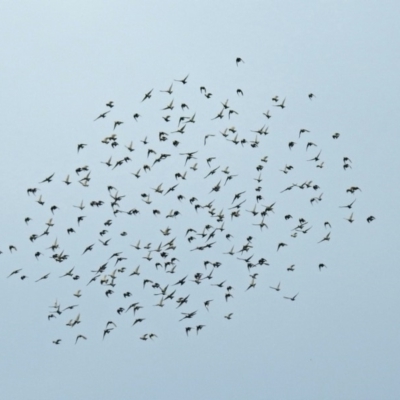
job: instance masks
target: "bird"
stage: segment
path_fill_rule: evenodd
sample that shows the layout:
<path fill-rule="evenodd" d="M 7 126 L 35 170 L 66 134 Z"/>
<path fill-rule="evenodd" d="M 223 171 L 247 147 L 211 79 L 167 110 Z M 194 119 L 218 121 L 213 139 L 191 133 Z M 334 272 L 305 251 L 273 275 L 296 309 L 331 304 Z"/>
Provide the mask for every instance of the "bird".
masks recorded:
<path fill-rule="evenodd" d="M 110 237 L 109 239 L 105 240 L 107 241 L 102 241 L 100 238 L 99 240 L 104 246 L 108 246 L 108 244 L 111 239 Z"/>
<path fill-rule="evenodd" d="M 353 213 L 351 213 L 351 215 L 347 218 L 343 218 L 345 219 L 351 223 L 354 222 L 353 215 Z"/>
<path fill-rule="evenodd" d="M 150 99 L 151 97 L 151 96 L 153 89 L 150 90 L 150 91 L 145 94 L 143 100 L 142 98 L 142 102 L 146 100 L 146 99 Z"/>
<path fill-rule="evenodd" d="M 153 340 L 154 337 L 159 337 L 156 335 L 157 334 L 152 333 L 148 334 L 148 335 L 151 340 Z"/>
<path fill-rule="evenodd" d="M 236 59 L 236 64 L 238 67 L 239 63 L 244 63 L 244 60 L 242 58 L 238 57 Z"/>
<path fill-rule="evenodd" d="M 270 288 L 276 291 L 280 291 L 280 281 L 276 287 L 274 287 L 270 286 Z"/>
<path fill-rule="evenodd" d="M 180 82 L 184 84 L 188 83 L 187 82 L 187 80 L 189 76 L 189 73 L 184 79 L 180 80 L 176 80 L 174 81 Z"/>
<path fill-rule="evenodd" d="M 329 232 L 322 240 L 317 243 L 320 243 L 324 241 L 329 241 L 330 239 L 330 233 L 332 232 Z"/>
<path fill-rule="evenodd" d="M 345 191 L 351 193 L 353 193 L 351 194 L 356 193 L 354 192 L 358 190 L 361 191 L 361 189 L 359 187 L 353 186 L 349 188 Z"/>
<path fill-rule="evenodd" d="M 79 154 L 79 151 L 85 148 L 86 145 L 87 147 L 87 144 L 80 143 L 82 144 L 78 144 L 77 147 L 77 151 Z"/>
<path fill-rule="evenodd" d="M 279 107 L 283 109 L 285 108 L 285 103 L 286 97 L 282 102 L 281 104 L 274 105 L 277 107 Z"/>
<path fill-rule="evenodd" d="M 104 328 L 103 335 L 103 339 L 104 341 L 104 337 L 111 332 L 114 328 L 106 328 L 105 330 Z"/>
<path fill-rule="evenodd" d="M 40 278 L 35 281 L 36 282 L 40 282 L 38 281 L 43 280 L 47 279 L 50 274 L 51 273 L 48 273 L 46 274 Z"/>
<path fill-rule="evenodd" d="M 38 200 L 35 201 L 41 205 L 44 205 L 45 203 L 42 198 L 42 195 L 40 195 Z"/>
<path fill-rule="evenodd" d="M 191 331 L 192 327 L 186 327 L 185 330 L 187 337 L 190 331 Z"/>
<path fill-rule="evenodd" d="M 19 273 L 22 269 L 18 269 L 16 270 L 15 270 L 8 275 L 7 278 L 8 278 Z"/>
<path fill-rule="evenodd" d="M 54 172 L 53 174 L 52 174 L 40 182 L 38 183 L 43 183 L 48 182 L 48 183 L 52 182 L 52 179 L 55 174 Z"/>
<path fill-rule="evenodd" d="M 122 122 L 124 121 L 115 121 L 114 124 L 114 131 L 116 127 L 124 123 Z"/>
<path fill-rule="evenodd" d="M 208 308 L 210 304 L 213 300 L 206 300 L 204 303 L 204 305 L 207 310 L 208 312 L 209 310 Z"/>
<path fill-rule="evenodd" d="M 271 116 L 269 112 L 269 111 L 268 109 L 266 113 L 263 113 L 263 115 L 266 115 L 264 116 L 268 118 L 266 119 L 270 119 L 271 117 Z"/>
<path fill-rule="evenodd" d="M 171 84 L 169 88 L 166 90 L 160 90 L 160 92 L 164 92 L 170 94 L 174 93 L 173 92 L 172 90 L 173 84 Z"/>
<path fill-rule="evenodd" d="M 277 251 L 282 247 L 287 246 L 287 244 L 282 242 L 278 244 Z"/>
<path fill-rule="evenodd" d="M 77 343 L 79 339 L 87 340 L 87 339 L 84 335 L 80 334 L 78 335 L 77 335 L 76 339 L 75 344 Z"/>
<path fill-rule="evenodd" d="M 318 146 L 312 142 L 308 142 L 306 146 L 306 150 L 309 150 L 307 149 L 311 146 Z"/>
<path fill-rule="evenodd" d="M 320 151 L 317 156 L 311 159 L 307 160 L 308 161 L 319 161 L 319 157 L 321 153 L 321 151 Z"/>
<path fill-rule="evenodd" d="M 292 297 L 288 297 L 284 296 L 285 299 L 288 299 L 292 301 L 295 301 L 296 298 L 299 293 L 298 293 Z"/>
<path fill-rule="evenodd" d="M 60 278 L 67 276 L 71 276 L 72 278 L 73 274 L 72 273 L 75 267 L 73 267 L 73 268 L 66 272 L 64 275 L 60 276 Z"/>
<path fill-rule="evenodd" d="M 93 249 L 94 244 L 90 244 L 92 245 L 87 246 L 83 252 L 82 255 L 86 253 L 88 251 L 92 251 Z"/>
<path fill-rule="evenodd" d="M 86 207 L 83 205 L 83 200 L 82 200 L 79 206 L 74 206 L 76 205 L 72 206 L 78 208 L 81 210 L 82 210 Z"/>
<path fill-rule="evenodd" d="M 67 185 L 70 185 L 71 183 L 70 179 L 70 175 L 68 174 L 66 178 L 63 182 Z"/>
<path fill-rule="evenodd" d="M 95 121 L 101 118 L 105 118 L 106 116 L 110 111 L 107 111 L 103 113 L 98 116 L 94 121 Z"/>
<path fill-rule="evenodd" d="M 133 322 L 132 326 L 133 326 L 138 323 L 142 322 L 146 319 L 144 318 L 138 318 Z"/>
<path fill-rule="evenodd" d="M 196 328 L 196 334 L 198 334 L 198 333 L 201 329 L 205 327 L 205 325 L 197 325 Z"/>
<path fill-rule="evenodd" d="M 189 319 L 192 318 L 195 314 L 196 316 L 197 311 L 192 311 L 194 312 L 186 313 L 180 313 L 185 316 L 178 321 L 181 321 L 185 319 Z"/>
<path fill-rule="evenodd" d="M 346 208 L 351 209 L 352 207 L 352 206 L 356 200 L 357 199 L 353 200 L 350 204 L 343 206 L 339 206 L 339 208 Z"/>
<path fill-rule="evenodd" d="M 173 105 L 174 100 L 172 100 L 166 107 L 161 110 L 166 110 L 170 109 L 168 110 L 173 110 L 174 106 Z"/>

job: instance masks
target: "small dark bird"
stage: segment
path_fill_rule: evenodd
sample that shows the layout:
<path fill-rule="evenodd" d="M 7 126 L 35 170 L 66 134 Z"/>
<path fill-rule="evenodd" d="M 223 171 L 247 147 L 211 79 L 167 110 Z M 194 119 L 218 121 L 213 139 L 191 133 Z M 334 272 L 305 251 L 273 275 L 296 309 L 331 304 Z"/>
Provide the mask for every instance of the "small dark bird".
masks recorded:
<path fill-rule="evenodd" d="M 307 151 L 309 147 L 311 146 L 315 146 L 317 145 L 311 142 L 308 142 L 306 148 Z"/>
<path fill-rule="evenodd" d="M 204 325 L 197 325 L 196 328 L 196 333 L 197 335 L 199 331 L 204 327 L 206 326 Z"/>
<path fill-rule="evenodd" d="M 287 246 L 287 244 L 282 242 L 278 244 L 277 251 L 282 247 Z"/>
<path fill-rule="evenodd" d="M 275 287 L 271 287 L 270 285 L 270 288 L 276 291 L 280 291 L 280 281 L 279 284 Z"/>
<path fill-rule="evenodd" d="M 299 139 L 301 135 L 301 134 L 307 132 L 311 132 L 309 130 L 305 129 L 300 129 L 299 134 Z"/>
<path fill-rule="evenodd" d="M 114 124 L 114 131 L 116 127 L 124 123 L 121 121 L 115 121 Z"/>
<path fill-rule="evenodd" d="M 47 279 L 50 274 L 49 272 L 48 274 L 47 274 L 43 276 L 34 282 L 37 282 L 41 280 Z"/>
<path fill-rule="evenodd" d="M 47 182 L 49 183 L 51 182 L 53 177 L 55 174 L 54 172 L 53 174 L 43 180 L 44 181 L 38 182 L 41 183 Z"/>
<path fill-rule="evenodd" d="M 285 100 L 287 99 L 284 99 L 281 104 L 279 104 L 274 106 L 279 107 L 283 109 L 285 108 Z"/>
<path fill-rule="evenodd" d="M 22 269 L 18 269 L 16 270 L 15 270 L 8 275 L 7 278 L 8 278 L 19 273 Z"/>
<path fill-rule="evenodd" d="M 147 93 L 145 95 L 143 99 L 142 98 L 142 102 L 146 100 L 147 99 L 151 98 L 151 94 L 153 90 L 153 89 L 151 90 Z"/>
<path fill-rule="evenodd" d="M 237 58 L 236 59 L 236 64 L 238 67 L 239 63 L 243 62 L 241 63 L 245 63 L 244 60 L 239 57 Z"/>
<path fill-rule="evenodd" d="M 352 206 L 356 200 L 356 199 L 354 200 L 350 204 L 343 206 L 339 206 L 339 208 L 346 208 L 351 209 L 352 207 Z"/>
<path fill-rule="evenodd" d="M 330 231 L 322 240 L 317 243 L 320 243 L 324 241 L 329 241 L 330 239 Z"/>
<path fill-rule="evenodd" d="M 189 73 L 184 79 L 180 80 L 176 80 L 174 81 L 180 82 L 184 84 L 188 83 L 187 82 L 187 80 L 189 76 Z"/>
<path fill-rule="evenodd" d="M 87 247 L 86 248 L 83 252 L 82 255 L 86 253 L 88 251 L 92 251 L 94 244 L 90 245 Z"/>
<path fill-rule="evenodd" d="M 87 338 L 83 335 L 79 334 L 76 338 L 76 340 L 75 345 L 79 339 L 82 339 L 87 340 Z"/>
<path fill-rule="evenodd" d="M 160 92 L 164 92 L 170 94 L 174 93 L 173 92 L 172 90 L 173 84 L 171 84 L 169 88 L 166 90 L 160 90 Z"/>
<path fill-rule="evenodd" d="M 106 111 L 108 112 L 105 112 L 99 115 L 94 121 L 98 120 L 96 119 L 105 118 L 106 117 L 106 113 L 107 114 L 111 111 Z"/>
<path fill-rule="evenodd" d="M 299 293 L 298 293 L 292 297 L 288 297 L 284 296 L 285 299 L 288 299 L 292 301 L 295 301 L 296 298 Z"/>

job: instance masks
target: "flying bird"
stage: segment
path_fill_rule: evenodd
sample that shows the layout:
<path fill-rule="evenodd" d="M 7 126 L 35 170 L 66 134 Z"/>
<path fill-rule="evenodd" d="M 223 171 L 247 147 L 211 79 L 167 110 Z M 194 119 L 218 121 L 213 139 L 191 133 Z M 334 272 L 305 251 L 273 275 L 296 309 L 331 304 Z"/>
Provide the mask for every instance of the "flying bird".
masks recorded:
<path fill-rule="evenodd" d="M 238 67 L 239 63 L 244 63 L 244 60 L 242 58 L 238 57 L 236 59 L 236 64 Z"/>
<path fill-rule="evenodd" d="M 146 99 L 150 99 L 151 97 L 151 96 L 153 89 L 150 90 L 150 91 L 145 94 L 143 100 L 142 98 L 142 102 L 146 100 Z"/>
<path fill-rule="evenodd" d="M 189 76 L 189 73 L 184 79 L 180 80 L 176 80 L 174 81 L 180 82 L 184 84 L 188 83 L 187 82 L 187 80 Z"/>
<path fill-rule="evenodd" d="M 282 242 L 278 244 L 277 251 L 282 247 L 288 246 L 287 245 L 287 244 Z"/>
<path fill-rule="evenodd" d="M 111 111 L 107 111 L 103 113 L 98 116 L 94 121 L 95 121 L 101 118 L 105 118 L 106 117 L 106 113 L 107 114 Z"/>
<path fill-rule="evenodd" d="M 53 174 L 49 176 L 40 182 L 38 183 L 42 183 L 46 182 L 50 183 L 51 182 L 53 177 L 55 174 L 54 172 Z"/>
<path fill-rule="evenodd" d="M 295 301 L 296 298 L 299 293 L 298 293 L 292 297 L 288 297 L 284 296 L 285 299 L 288 299 L 292 301 Z"/>

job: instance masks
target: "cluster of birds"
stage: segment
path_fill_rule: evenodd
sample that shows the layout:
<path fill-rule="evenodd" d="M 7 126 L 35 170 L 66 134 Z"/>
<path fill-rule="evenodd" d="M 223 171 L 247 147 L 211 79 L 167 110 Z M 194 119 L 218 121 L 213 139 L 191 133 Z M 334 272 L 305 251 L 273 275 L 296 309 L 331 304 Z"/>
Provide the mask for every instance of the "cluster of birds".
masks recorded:
<path fill-rule="evenodd" d="M 62 335 L 71 336 L 65 328 L 73 331 L 72 342 L 78 343 L 90 337 L 81 327 L 81 298 L 100 295 L 107 302 L 114 298 L 117 306 L 104 305 L 104 325 L 98 337 L 104 339 L 122 325 L 129 326 L 139 340 L 152 341 L 162 336 L 157 320 L 157 309 L 169 309 L 184 335 L 199 334 L 212 321 L 209 317 L 218 302 L 227 311 L 220 315 L 221 320 L 232 320 L 234 299 L 255 289 L 258 277 L 270 267 L 263 240 L 264 232 L 271 229 L 269 218 L 277 212 L 281 221 L 289 224 L 284 237 L 275 243 L 275 255 L 284 252 L 298 236 L 307 234 L 313 227 L 303 215 L 324 199 L 320 186 L 311 179 L 275 189 L 277 199 L 267 205 L 264 197 L 271 197 L 271 191 L 262 187 L 271 156 L 265 154 L 269 135 L 275 135 L 267 125 L 275 112 L 268 110 L 259 114 L 264 121 L 259 129 L 239 129 L 230 124 L 242 114 L 244 90 L 236 88 L 235 100 L 214 101 L 214 95 L 203 86 L 193 90 L 189 74 L 182 79 L 177 79 L 165 90 L 149 90 L 137 103 L 138 110 L 127 119 L 111 119 L 117 105 L 112 101 L 106 102 L 105 109 L 94 120 L 96 129 L 109 131 L 104 138 L 77 144 L 76 151 L 80 160 L 93 146 L 95 160 L 91 159 L 63 174 L 53 172 L 27 189 L 28 200 L 38 203 L 28 207 L 32 215 L 25 217 L 26 240 L 33 257 L 48 269 L 40 276 L 37 267 L 31 271 L 19 268 L 8 273 L 7 278 L 18 278 L 40 284 L 50 280 L 57 291 L 60 283 L 70 280 L 74 289 L 64 298 L 68 305 L 63 307 L 58 299 L 49 307 L 47 319 L 63 327 Z M 292 174 L 293 168 L 320 171 L 325 167 L 322 148 L 310 140 L 319 140 L 309 129 L 299 128 L 288 145 L 288 158 L 302 144 L 303 164 L 286 163 L 280 171 L 286 176 Z M 289 213 L 277 211 L 281 200 L 290 191 L 314 193 L 301 209 L 303 216 L 294 217 Z M 310 243 L 317 245 L 331 240 L 332 223 L 324 218 L 320 223 L 323 232 L 312 238 Z M 193 111 L 188 99 L 197 105 L 203 101 L 213 106 L 216 112 L 203 111 L 202 120 L 209 131 L 197 127 L 199 110 Z M 280 113 L 288 106 L 284 97 L 272 96 L 270 109 Z M 153 120 L 158 118 L 162 128 L 144 134 L 143 120 Z M 266 289 L 279 293 L 285 287 L 279 282 L 270 282 Z M 282 298 L 294 302 L 300 293 L 296 291 L 284 293 Z M 353 196 L 362 191 L 356 185 L 342 190 Z M 149 108 L 154 96 L 164 103 L 164 107 Z M 346 155 L 343 159 L 343 170 L 352 169 L 352 161 Z M 311 107 L 316 96 L 312 93 L 304 96 L 307 107 Z M 8 249 L 11 254 L 21 249 L 19 244 L 11 244 Z M 347 204 L 334 206 L 353 210 L 354 199 Z M 100 146 L 105 157 L 99 160 L 96 146 Z M 352 223 L 355 215 L 338 217 Z M 244 60 L 236 58 L 236 67 L 243 68 Z M 320 271 L 328 267 L 322 262 L 315 266 Z M 53 200 L 62 192 L 62 205 Z M 62 343 L 63 337 L 52 340 L 55 345 Z M 314 147 L 317 154 L 313 157 L 307 154 Z M 296 206 L 299 211 L 301 200 L 295 198 Z M 334 133 L 331 139 L 338 140 L 340 133 Z M 372 215 L 366 218 L 368 224 L 375 219 Z M 294 272 L 295 263 L 285 269 Z M 175 97 L 178 93 L 183 97 L 179 102 Z"/>

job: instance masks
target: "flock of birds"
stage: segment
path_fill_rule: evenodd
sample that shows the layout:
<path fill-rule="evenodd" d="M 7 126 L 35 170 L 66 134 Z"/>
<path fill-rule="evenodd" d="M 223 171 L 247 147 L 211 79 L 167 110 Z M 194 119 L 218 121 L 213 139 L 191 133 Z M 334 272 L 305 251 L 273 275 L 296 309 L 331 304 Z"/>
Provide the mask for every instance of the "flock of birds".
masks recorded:
<path fill-rule="evenodd" d="M 158 310 L 169 310 L 184 335 L 198 334 L 212 322 L 210 316 L 218 305 L 227 311 L 218 317 L 229 322 L 234 316 L 233 306 L 238 293 L 245 295 L 256 288 L 258 277 L 272 267 L 264 236 L 279 219 L 278 240 L 273 244 L 275 256 L 283 252 L 312 229 L 318 233 L 310 239 L 309 245 L 323 246 L 330 241 L 334 223 L 326 218 L 312 224 L 305 215 L 324 200 L 321 184 L 309 179 L 278 188 L 274 185 L 267 189 L 262 186 L 269 176 L 268 138 L 276 133 L 269 131 L 269 121 L 288 106 L 284 97 L 272 96 L 269 110 L 260 113 L 261 128 L 244 130 L 235 127 L 244 106 L 244 89 L 235 88 L 233 100 L 217 99 L 204 85 L 191 91 L 190 75 L 177 79 L 165 90 L 150 90 L 138 101 L 137 110 L 126 120 L 111 118 L 119 106 L 111 100 L 94 120 L 96 128 L 110 132 L 104 138 L 77 144 L 76 150 L 81 164 L 63 174 L 52 172 L 27 189 L 28 199 L 37 204 L 27 207 L 31 214 L 25 217 L 26 244 L 37 262 L 47 269 L 40 275 L 36 266 L 31 272 L 22 267 L 11 271 L 5 277 L 41 285 L 51 281 L 57 292 L 61 282 L 69 281 L 62 299 L 50 304 L 46 316 L 49 322 L 62 327 L 60 337 L 54 338 L 53 343 L 58 346 L 65 337 L 76 344 L 89 339 L 82 322 L 90 320 L 81 310 L 81 297 L 100 296 L 112 306 L 105 304 L 96 318 L 105 322 L 98 337 L 104 339 L 122 326 L 132 329 L 134 337 L 144 341 L 156 339 L 163 336 L 156 318 L 161 318 Z M 318 135 L 301 126 L 286 145 L 289 158 L 298 148 L 304 163 L 286 162 L 278 172 L 284 177 L 290 176 L 295 168 L 309 175 L 311 167 L 323 179 L 324 151 L 318 145 Z M 338 216 L 353 224 L 356 198 L 361 189 L 355 185 L 342 190 L 353 197 L 347 204 L 334 205 L 351 213 Z M 282 280 L 268 283 L 264 290 L 283 293 L 282 298 L 293 302 L 298 299 L 299 291 L 286 291 Z M 201 109 L 203 126 L 198 129 L 198 114 L 188 100 L 193 99 L 193 103 L 207 102 L 216 110 L 211 114 Z M 282 198 L 296 191 L 303 196 L 294 200 L 296 216 L 284 211 Z M 143 134 L 143 120 L 159 120 L 162 128 Z M 342 168 L 345 172 L 353 168 L 351 158 L 342 155 Z M 318 100 L 313 93 L 303 95 L 308 107 Z M 22 244 L 9 244 L 9 254 L 21 251 Z M 163 102 L 164 107 L 149 108 L 154 97 Z M 94 150 L 85 162 L 80 161 L 92 146 Z M 242 58 L 236 58 L 236 68 L 244 68 Z M 321 262 L 314 266 L 318 272 L 328 266 Z M 287 272 L 294 272 L 296 263 L 285 267 Z M 333 140 L 339 140 L 340 133 L 329 133 Z M 366 217 L 368 224 L 376 218 L 371 215 Z M 311 193 L 303 203 L 304 193 Z M 107 153 L 103 160 L 97 157 Z"/>

